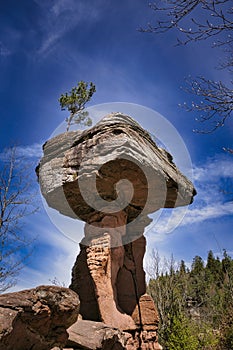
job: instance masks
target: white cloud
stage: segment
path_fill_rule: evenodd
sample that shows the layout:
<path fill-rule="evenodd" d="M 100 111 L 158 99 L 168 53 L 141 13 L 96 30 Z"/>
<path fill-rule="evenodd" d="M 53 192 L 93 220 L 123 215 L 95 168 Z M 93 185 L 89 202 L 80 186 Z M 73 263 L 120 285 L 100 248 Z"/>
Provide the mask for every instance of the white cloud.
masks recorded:
<path fill-rule="evenodd" d="M 79 251 L 79 245 L 67 238 L 53 227 L 46 218 L 38 214 L 36 219 L 32 222 L 30 227 L 35 233 L 40 232 L 35 242 L 35 248 L 27 263 L 20 272 L 20 273 L 17 279 L 17 285 L 11 288 L 9 292 L 17 291 L 25 289 L 33 288 L 39 285 L 52 285 L 51 281 L 56 277 L 58 281 L 67 286 L 69 286 L 71 279 L 71 271 Z M 46 255 L 46 253 L 49 249 L 50 253 Z M 34 263 L 36 259 L 37 263 Z M 29 225 L 30 220 L 28 222 Z"/>
<path fill-rule="evenodd" d="M 61 14 L 68 10 L 73 11 L 71 10 L 75 9 L 77 1 L 76 2 L 73 0 L 56 0 L 51 7 L 51 11 L 54 15 L 58 17 Z"/>
<path fill-rule="evenodd" d="M 42 155 L 42 147 L 43 143 L 34 143 L 34 144 L 22 146 L 16 146 L 11 148 L 7 148 L 3 150 L 4 151 L 0 153 L 0 160 L 5 161 L 3 160 L 7 160 L 9 155 L 11 151 L 11 149 L 15 149 L 15 154 L 17 159 L 17 157 L 21 158 L 21 157 L 26 160 L 31 159 L 36 159 L 41 157 Z"/>
<path fill-rule="evenodd" d="M 215 219 L 228 215 L 232 215 L 233 213 L 233 204 L 232 202 L 228 202 L 226 203 L 216 203 L 201 208 L 190 210 L 188 210 L 186 215 L 181 223 L 181 226 L 188 225 L 205 221 L 206 220 Z"/>
<path fill-rule="evenodd" d="M 35 144 L 24 146 L 17 146 L 16 149 L 17 155 L 27 158 L 38 158 L 42 156 L 42 143 L 33 143 Z"/>
<path fill-rule="evenodd" d="M 40 49 L 39 47 L 38 53 L 39 55 L 43 55 L 47 52 L 48 52 L 60 37 L 63 34 L 59 33 L 49 33 L 45 39 L 42 43 Z"/>
<path fill-rule="evenodd" d="M 0 41 L 0 57 L 6 57 L 10 55 L 11 55 L 11 51 Z"/>
<path fill-rule="evenodd" d="M 228 178 L 233 178 L 233 157 L 229 156 L 217 155 L 215 158 L 209 159 L 207 163 L 200 167 L 196 166 L 197 167 L 194 166 L 193 172 L 194 176 L 194 180 L 198 181 L 209 182 L 210 182 L 219 178 L 230 177 Z"/>
<path fill-rule="evenodd" d="M 163 209 L 161 215 L 155 219 L 151 229 L 151 233 L 156 233 L 152 239 L 156 242 L 162 242 L 164 239 L 164 234 L 169 233 L 179 227 L 189 226 L 195 224 L 199 224 L 208 220 L 214 220 L 223 217 L 233 215 L 233 202 L 229 200 L 223 192 L 226 179 L 230 180 L 230 186 L 233 188 L 232 178 L 233 180 L 233 159 L 229 156 L 216 155 L 215 158 L 208 160 L 208 162 L 200 167 L 194 166 L 194 174 L 195 186 L 197 190 L 197 195 L 194 199 L 194 203 L 188 207 L 183 207 L 172 209 Z M 148 233 L 150 237 L 150 232 L 148 232 Z"/>
<path fill-rule="evenodd" d="M 156 234 L 156 241 L 162 241 L 165 233 L 168 233 L 179 227 L 195 224 L 203 222 L 207 220 L 216 219 L 224 216 L 233 214 L 233 202 L 228 202 L 226 203 L 215 203 L 211 205 L 205 205 L 205 206 L 193 209 L 188 209 L 185 214 L 182 221 L 180 221 L 182 208 L 178 208 L 173 211 L 173 216 L 169 218 L 162 218 L 154 225 L 153 230 Z"/>
<path fill-rule="evenodd" d="M 54 49 L 59 40 L 78 25 L 83 22 L 86 26 L 89 23 L 93 23 L 100 19 L 102 11 L 101 6 L 93 5 L 93 3 L 85 1 L 65 0 L 55 0 L 50 3 L 36 0 L 35 2 L 41 7 L 44 12 L 44 17 L 40 24 L 40 27 L 43 34 L 42 42 L 37 52 L 38 55 L 44 57 Z"/>

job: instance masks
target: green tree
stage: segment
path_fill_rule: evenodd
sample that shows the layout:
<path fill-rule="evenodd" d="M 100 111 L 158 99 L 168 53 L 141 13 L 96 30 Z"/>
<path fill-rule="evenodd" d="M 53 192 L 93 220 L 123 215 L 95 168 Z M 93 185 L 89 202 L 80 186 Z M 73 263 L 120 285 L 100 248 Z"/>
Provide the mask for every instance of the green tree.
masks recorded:
<path fill-rule="evenodd" d="M 159 335 L 162 345 L 166 343 L 168 339 L 168 329 L 173 315 L 176 315 L 182 308 L 182 304 L 183 300 L 179 293 L 180 293 L 178 283 L 179 283 L 176 274 L 178 268 L 174 260 L 173 255 L 170 260 L 163 258 L 165 259 L 161 260 L 158 253 L 153 251 L 150 265 L 150 269 L 148 272 L 151 278 L 148 287 L 148 292 L 152 297 L 155 301 L 159 315 L 160 320 L 159 329 Z"/>
<path fill-rule="evenodd" d="M 168 328 L 167 331 L 167 340 L 165 345 L 165 349 L 174 350 L 196 350 L 200 349 L 199 344 L 199 342 L 197 338 L 193 333 L 193 327 L 192 323 L 189 318 L 185 317 L 182 313 L 175 315 L 171 317 L 169 330 Z"/>
<path fill-rule="evenodd" d="M 229 305 L 229 302 L 232 306 L 232 310 L 233 308 L 233 261 L 231 257 L 227 254 L 226 250 L 224 250 L 224 254 L 223 252 L 224 257 L 222 261 L 222 270 L 224 283 L 225 295 L 226 297 L 225 306 Z"/>
<path fill-rule="evenodd" d="M 199 256 L 195 256 L 192 263 L 191 272 L 193 275 L 197 274 L 197 275 L 202 273 L 204 270 L 204 264 L 203 259 Z"/>
<path fill-rule="evenodd" d="M 228 350 L 232 348 L 233 334 L 232 330 L 233 322 L 233 311 L 232 286 L 231 282 L 233 277 L 232 260 L 230 256 L 225 252 L 222 261 L 218 258 L 215 258 L 211 251 L 208 253 L 207 266 L 204 265 L 203 259 L 199 256 L 195 256 L 190 271 L 186 268 L 184 260 L 177 265 L 172 257 L 171 261 L 161 260 L 158 253 L 154 257 L 154 264 L 150 263 L 150 267 L 154 269 L 154 278 L 151 269 L 150 272 L 151 279 L 149 283 L 148 290 L 154 300 L 160 315 L 160 322 L 158 331 L 160 344 L 166 349 L 182 349 L 224 350 Z"/>
<path fill-rule="evenodd" d="M 180 267 L 179 268 L 179 272 L 181 275 L 185 275 L 187 271 L 187 270 L 184 260 L 181 260 Z"/>
<path fill-rule="evenodd" d="M 66 130 L 68 133 L 70 126 L 74 124 L 78 124 L 82 123 L 87 126 L 92 126 L 92 120 L 88 116 L 88 112 L 84 111 L 85 106 L 87 102 L 89 102 L 93 95 L 96 91 L 95 85 L 91 82 L 90 84 L 83 81 L 80 81 L 77 86 L 73 87 L 69 93 L 62 94 L 59 99 L 59 102 L 62 110 L 68 110 L 70 113 L 69 117 L 66 118 L 67 126 Z"/>
<path fill-rule="evenodd" d="M 206 267 L 205 276 L 206 274 L 206 279 L 209 283 L 213 282 L 215 286 L 220 287 L 221 287 L 222 281 L 222 274 L 221 276 L 222 265 L 219 258 L 215 258 L 213 253 L 211 249 L 208 254 Z"/>
<path fill-rule="evenodd" d="M 221 327 L 220 326 L 222 338 L 221 340 L 223 345 L 223 349 L 226 350 L 233 349 L 233 304 L 230 300 L 230 302 L 228 302 L 224 313 L 222 314 Z"/>
<path fill-rule="evenodd" d="M 212 250 L 210 250 L 208 254 L 206 268 L 210 270 L 214 273 L 215 271 L 215 264 L 216 266 L 215 261 L 216 261 Z"/>
<path fill-rule="evenodd" d="M 222 267 L 225 274 L 229 274 L 233 273 L 233 262 L 232 258 L 228 255 L 226 250 L 224 248 L 223 253 Z"/>
<path fill-rule="evenodd" d="M 200 256 L 195 256 L 192 263 L 189 282 L 189 289 L 190 305 L 192 302 L 192 307 L 199 312 L 199 311 L 204 309 L 205 306 L 206 308 L 208 297 L 208 286 L 206 280 L 206 271 L 203 260 Z"/>

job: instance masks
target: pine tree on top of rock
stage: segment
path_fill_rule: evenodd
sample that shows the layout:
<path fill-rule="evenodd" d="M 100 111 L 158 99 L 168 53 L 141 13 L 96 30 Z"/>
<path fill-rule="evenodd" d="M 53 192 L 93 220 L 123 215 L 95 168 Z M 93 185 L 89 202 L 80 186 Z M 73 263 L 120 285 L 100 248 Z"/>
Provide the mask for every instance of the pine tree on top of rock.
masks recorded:
<path fill-rule="evenodd" d="M 69 117 L 66 118 L 67 126 L 66 132 L 68 132 L 72 124 L 82 124 L 86 126 L 92 126 L 92 121 L 90 117 L 88 117 L 88 112 L 84 110 L 86 103 L 89 102 L 96 90 L 95 86 L 91 81 L 90 84 L 83 81 L 79 81 L 77 86 L 73 87 L 69 93 L 62 94 L 59 99 L 61 110 L 68 110 L 70 113 Z"/>

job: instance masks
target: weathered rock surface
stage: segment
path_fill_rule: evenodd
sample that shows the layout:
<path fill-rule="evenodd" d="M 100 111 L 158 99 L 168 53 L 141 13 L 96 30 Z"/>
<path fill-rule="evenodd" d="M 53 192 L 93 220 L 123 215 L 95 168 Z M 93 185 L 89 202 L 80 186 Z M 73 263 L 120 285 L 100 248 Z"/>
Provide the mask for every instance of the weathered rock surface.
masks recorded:
<path fill-rule="evenodd" d="M 145 251 L 146 241 L 143 235 L 134 241 L 123 246 L 111 247 L 111 234 L 107 233 L 97 238 L 92 239 L 90 245 L 80 244 L 81 251 L 78 256 L 72 272 L 72 283 L 70 287 L 79 294 L 81 303 L 80 312 L 84 320 L 102 321 L 109 327 L 119 328 L 124 334 L 128 334 L 124 349 L 131 350 L 140 349 L 162 349 L 158 343 L 157 333 L 158 325 L 158 315 L 152 298 L 146 293 L 145 273 L 143 269 L 143 259 Z M 111 215 L 108 215 L 108 222 L 111 223 L 110 219 Z"/>
<path fill-rule="evenodd" d="M 79 293 L 81 304 L 80 312 L 84 320 L 102 321 L 108 325 L 122 330 L 135 329 L 135 324 L 130 316 L 123 311 L 119 306 L 117 300 L 116 277 L 119 270 L 123 263 L 124 255 L 124 251 L 123 247 L 119 247 L 111 248 L 111 237 L 107 234 L 95 240 L 94 239 L 91 246 L 81 245 L 81 252 L 78 257 L 75 265 L 73 269 L 73 278 L 70 288 Z"/>
<path fill-rule="evenodd" d="M 156 309 L 152 297 L 147 294 L 145 294 L 140 297 L 139 302 L 136 306 L 132 314 L 132 317 L 135 323 L 138 327 L 142 326 L 143 330 L 146 331 L 154 331 L 156 332 L 158 328 L 159 318 L 158 313 Z"/>
<path fill-rule="evenodd" d="M 85 321 L 76 324 L 71 332 L 73 340 L 68 343 L 75 349 L 78 344 L 84 349 L 91 349 L 87 342 L 82 346 L 78 342 L 93 341 L 87 337 L 88 331 L 78 329 L 78 325 L 82 325 L 83 329 L 89 325 L 85 320 L 104 322 L 105 328 L 100 331 L 93 326 L 92 331 L 102 334 L 99 339 L 105 338 L 106 327 L 111 330 L 109 340 L 116 339 L 116 349 L 137 350 L 160 349 L 157 337 L 158 315 L 152 300 L 146 293 L 145 276 L 143 268 L 143 260 L 146 244 L 143 234 L 145 227 L 151 222 L 147 215 L 163 207 L 170 208 L 191 204 L 196 193 L 192 184 L 177 168 L 172 160 L 172 156 L 164 150 L 157 147 L 148 133 L 130 117 L 119 113 L 111 113 L 90 129 L 82 132 L 69 132 L 56 136 L 44 145 L 44 155 L 37 169 L 42 193 L 50 207 L 54 208 L 64 215 L 85 221 L 84 237 L 80 244 L 81 250 L 73 268 L 71 288 L 80 296 L 80 313 Z M 100 339 L 96 346 L 102 346 Z"/>
<path fill-rule="evenodd" d="M 151 213 L 163 207 L 171 207 L 187 205 L 192 202 L 195 191 L 192 184 L 185 176 L 181 174 L 172 161 L 171 155 L 156 146 L 148 133 L 130 117 L 119 113 L 114 113 L 105 117 L 92 128 L 82 132 L 67 132 L 57 136 L 47 142 L 44 146 L 44 155 L 37 170 L 39 176 L 41 191 L 49 206 L 56 209 L 65 215 L 89 222 L 94 214 L 101 210 L 94 210 L 94 205 L 99 208 L 103 207 L 106 202 L 115 201 L 118 205 L 123 199 L 117 191 L 116 184 L 122 179 L 128 179 L 134 187 L 133 198 L 124 210 L 127 214 L 128 222 L 136 218 L 143 209 L 146 214 Z M 129 188 L 119 192 L 124 192 L 124 198 L 131 194 Z M 85 190 L 85 200 L 80 191 L 80 182 Z"/>
<path fill-rule="evenodd" d="M 72 325 L 68 330 L 69 338 L 66 347 L 72 347 L 75 349 L 79 347 L 89 350 L 108 350 L 110 349 L 115 350 L 119 350 L 124 349 L 128 339 L 130 338 L 130 334 L 127 334 L 115 328 L 112 328 L 101 322 L 85 321 L 81 320 Z"/>
<path fill-rule="evenodd" d="M 77 320 L 79 309 L 79 300 L 77 294 L 70 289 L 54 286 L 40 286 L 36 288 L 13 293 L 4 294 L 0 296 L 0 350 L 47 350 L 55 346 L 62 347 L 66 344 L 68 337 L 67 329 Z"/>
<path fill-rule="evenodd" d="M 127 332 L 123 332 L 118 329 L 110 327 L 105 324 L 101 322 L 85 321 L 78 321 L 68 329 L 69 338 L 65 348 L 92 350 L 133 350 L 137 349 L 146 350 L 158 350 L 162 349 L 157 340 L 157 336 L 156 332 L 151 332 L 143 331 L 139 334 L 137 331 L 132 333 Z"/>

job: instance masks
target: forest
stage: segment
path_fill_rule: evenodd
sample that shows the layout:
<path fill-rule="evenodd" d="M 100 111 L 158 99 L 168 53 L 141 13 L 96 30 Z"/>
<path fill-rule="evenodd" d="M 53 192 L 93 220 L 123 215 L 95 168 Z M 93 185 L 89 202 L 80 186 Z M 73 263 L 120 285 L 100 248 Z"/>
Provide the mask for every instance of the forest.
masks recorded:
<path fill-rule="evenodd" d="M 160 258 L 159 253 L 153 252 L 149 271 L 150 279 L 148 285 L 148 292 L 153 298 L 156 304 L 160 319 L 159 328 L 159 341 L 164 349 L 175 350 L 194 350 L 199 349 L 210 350 L 228 350 L 233 349 L 233 260 L 228 254 L 226 250 L 223 250 L 222 258 L 215 256 L 213 251 L 209 251 L 206 262 L 199 256 L 195 256 L 190 267 L 187 267 L 183 259 L 177 264 L 172 256 L 169 260 Z"/>

